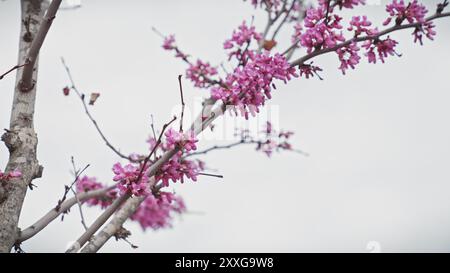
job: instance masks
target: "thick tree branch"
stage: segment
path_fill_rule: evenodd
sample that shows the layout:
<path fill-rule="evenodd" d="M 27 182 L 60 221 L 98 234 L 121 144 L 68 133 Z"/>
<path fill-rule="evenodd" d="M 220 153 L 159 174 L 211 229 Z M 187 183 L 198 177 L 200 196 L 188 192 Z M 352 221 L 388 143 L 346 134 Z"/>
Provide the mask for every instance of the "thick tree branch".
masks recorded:
<path fill-rule="evenodd" d="M 136 210 L 145 199 L 145 197 L 139 197 L 133 198 L 127 200 L 110 221 L 85 247 L 81 249 L 81 252 L 88 253 L 97 252 L 122 226 L 125 222 Z M 203 113 L 199 115 L 190 128 L 194 131 L 195 135 L 199 134 L 212 123 L 215 119 L 223 114 L 225 106 L 221 101 L 211 112 L 208 119 L 204 119 Z M 161 166 L 175 155 L 179 151 L 179 147 L 177 147 L 172 150 L 165 153 L 155 162 L 151 165 L 147 171 L 147 174 L 150 178 L 149 187 L 152 188 L 155 182 L 154 176 Z"/>
<path fill-rule="evenodd" d="M 70 253 L 77 252 L 80 248 L 82 246 L 92 237 L 95 233 L 114 213 L 122 204 L 132 196 L 128 193 L 121 196 L 113 202 L 113 204 L 108 207 L 94 222 L 77 240 L 65 253 Z"/>
<path fill-rule="evenodd" d="M 131 197 L 131 193 L 127 193 L 120 197 L 97 218 L 96 220 L 66 252 L 69 253 L 78 252 L 79 250 L 98 230 L 114 213 L 125 201 Z M 146 175 L 144 171 L 151 157 L 156 151 L 161 142 L 162 137 L 165 131 L 170 124 L 176 120 L 176 117 L 173 117 L 173 119 L 167 123 L 163 125 L 161 132 L 155 145 L 145 159 L 143 163 L 136 181 L 140 181 L 143 175 Z M 155 183 L 155 179 L 151 179 L 148 186 L 151 192 Z M 142 202 L 146 197 L 142 197 Z M 139 197 L 135 197 L 135 199 Z"/>
<path fill-rule="evenodd" d="M 0 186 L 0 216 L 0 252 L 9 252 L 13 246 L 17 237 L 18 231 L 17 226 L 27 189 L 34 179 L 42 175 L 43 167 L 39 165 L 37 158 L 37 144 L 38 140 L 34 128 L 34 114 L 36 95 L 36 87 L 34 84 L 28 92 L 24 92 L 19 88 L 22 77 L 22 73 L 24 69 L 17 69 L 16 80 L 10 122 L 10 127 L 2 137 L 10 153 L 6 171 L 20 170 L 23 176 L 9 180 L 6 184 Z M 21 23 L 18 64 L 28 63 L 27 56 L 33 41 L 29 38 L 35 37 L 39 31 L 45 10 L 47 2 L 43 0 L 21 0 Z M 37 78 L 37 69 L 38 65 L 36 56 L 32 66 L 31 75 L 34 82 Z M 24 67 L 31 66 L 29 64 Z"/>
<path fill-rule="evenodd" d="M 83 202 L 89 199 L 98 197 L 105 196 L 108 192 L 116 187 L 115 185 L 109 187 L 97 190 L 80 193 L 73 197 L 68 199 L 59 205 L 59 209 L 55 208 L 52 209 L 40 219 L 32 225 L 25 229 L 20 232 L 16 243 L 20 243 L 27 240 L 35 235 L 43 229 L 60 215 L 68 210 L 79 202 Z"/>
<path fill-rule="evenodd" d="M 33 81 L 33 70 L 40 50 L 55 17 L 62 0 L 52 0 L 44 17 L 35 38 L 33 40 L 27 55 L 26 60 L 26 64 L 23 70 L 21 81 L 19 82 L 21 91 L 26 92 L 30 91 L 33 87 L 35 83 Z"/>

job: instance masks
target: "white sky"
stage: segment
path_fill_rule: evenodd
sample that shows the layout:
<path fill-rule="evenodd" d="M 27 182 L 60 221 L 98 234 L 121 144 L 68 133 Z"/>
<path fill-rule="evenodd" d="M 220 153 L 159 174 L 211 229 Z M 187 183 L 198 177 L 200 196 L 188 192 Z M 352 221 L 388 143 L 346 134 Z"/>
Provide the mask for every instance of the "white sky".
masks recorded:
<path fill-rule="evenodd" d="M 426 41 L 424 46 L 414 45 L 409 31 L 391 35 L 401 41 L 397 51 L 404 56 L 389 58 L 386 64 L 368 65 L 365 59 L 357 70 L 341 75 L 336 57 L 332 55 L 317 58 L 314 62 L 324 68 L 324 81 L 300 79 L 278 87 L 270 104 L 279 110 L 280 127 L 295 131 L 294 144 L 312 155 L 307 158 L 290 153 L 277 154 L 270 159 L 248 147 L 216 152 L 204 158 L 210 167 L 217 169 L 226 177 L 222 180 L 203 177 L 196 183 L 176 184 L 175 191 L 183 196 L 191 213 L 175 221 L 172 229 L 142 232 L 136 223 L 127 223 L 125 227 L 132 231 L 131 241 L 140 247 L 134 251 L 125 243 L 111 240 L 102 251 L 185 252 L 257 252 L 348 251 L 365 252 L 369 242 L 378 242 L 382 251 L 450 251 L 450 175 L 448 166 L 450 157 L 449 99 L 450 19 L 441 19 L 437 24 L 438 35 L 435 42 Z M 62 195 L 64 184 L 71 183 L 70 156 L 74 156 L 79 165 L 91 163 L 87 173 L 107 183 L 112 177 L 111 166 L 118 160 L 103 143 L 83 112 L 80 103 L 74 96 L 63 97 L 61 88 L 69 83 L 58 58 L 64 56 L 80 89 L 87 93 L 100 92 L 101 96 L 92 111 L 112 143 L 127 152 L 146 151 L 145 140 L 150 132 L 149 117 L 153 113 L 158 126 L 169 119 L 179 97 L 176 76 L 184 73 L 185 65 L 160 48 L 161 39 L 151 31 L 151 25 L 166 33 L 175 33 L 180 46 L 194 56 L 217 64 L 225 60 L 222 43 L 243 19 L 251 20 L 254 10 L 250 5 L 239 0 L 145 1 L 85 0 L 81 9 L 59 12 L 41 52 L 35 124 L 39 139 L 38 158 L 45 169 L 43 178 L 35 181 L 38 188 L 27 195 L 20 223 L 25 228 L 49 210 Z M 56 221 L 35 237 L 23 244 L 24 251 L 60 252 L 83 232 L 75 206 L 63 222 Z M 19 1 L 9 0 L 0 3 L 0 71 L 6 71 L 16 63 L 19 26 Z M 14 81 L 13 74 L 0 82 L 0 128 L 8 128 Z M 367 13 L 376 22 L 383 21 L 385 0 L 381 5 L 374 5 L 353 11 L 352 15 Z M 205 92 L 194 89 L 186 80 L 185 92 L 189 106 Z M 86 208 L 87 221 L 92 222 L 100 211 L 95 208 Z M 7 163 L 7 149 L 0 144 L 0 168 Z M 261 28 L 267 19 L 259 13 L 254 23 Z M 203 141 L 200 147 L 208 147 L 218 141 Z"/>

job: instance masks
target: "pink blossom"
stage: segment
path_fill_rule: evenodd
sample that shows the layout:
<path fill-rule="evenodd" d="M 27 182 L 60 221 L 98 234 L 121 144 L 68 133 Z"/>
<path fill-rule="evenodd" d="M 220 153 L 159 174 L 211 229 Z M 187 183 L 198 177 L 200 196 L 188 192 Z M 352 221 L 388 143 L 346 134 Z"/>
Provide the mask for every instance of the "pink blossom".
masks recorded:
<path fill-rule="evenodd" d="M 280 131 L 279 136 L 279 138 L 283 138 L 288 139 L 295 133 L 291 131 Z"/>
<path fill-rule="evenodd" d="M 197 60 L 196 64 L 191 64 L 187 70 L 186 71 L 186 77 L 191 80 L 194 84 L 195 87 L 203 88 L 208 86 L 208 81 L 205 79 L 212 76 L 217 75 L 217 69 L 206 62 L 202 62 L 201 60 Z"/>
<path fill-rule="evenodd" d="M 423 39 L 422 41 L 423 35 L 424 33 L 426 37 L 431 40 L 434 40 L 434 36 L 436 35 L 436 31 L 434 30 L 435 26 L 433 22 L 431 21 L 429 21 L 418 27 L 416 27 L 413 33 L 414 38 L 414 42 L 420 41 L 419 42 L 422 46 L 423 42 Z"/>
<path fill-rule="evenodd" d="M 277 148 L 278 144 L 273 140 L 267 140 L 267 141 L 259 143 L 256 149 L 257 150 L 259 150 L 266 154 L 269 158 L 270 157 L 275 149 Z"/>
<path fill-rule="evenodd" d="M 311 53 L 314 49 L 329 48 L 335 46 L 339 42 L 346 41 L 341 31 L 337 31 L 343 28 L 340 22 L 343 19 L 337 15 L 329 15 L 328 18 L 325 18 L 326 12 L 326 8 L 320 6 L 316 8 L 312 8 L 308 9 L 304 22 L 305 31 L 301 33 L 299 37 L 294 37 L 295 40 L 300 40 L 300 45 L 306 48 L 308 53 Z"/>
<path fill-rule="evenodd" d="M 241 62 L 248 58 L 247 54 L 249 50 L 246 50 L 251 41 L 254 40 L 258 42 L 262 39 L 262 35 L 256 31 L 255 26 L 247 26 L 245 20 L 238 28 L 238 30 L 234 30 L 231 38 L 224 42 L 224 49 L 234 49 L 228 53 L 230 60 L 234 56 Z M 248 46 L 244 49 L 242 48 L 245 43 Z"/>
<path fill-rule="evenodd" d="M 175 37 L 174 35 L 170 35 L 166 37 L 165 37 L 162 47 L 166 50 L 170 50 L 174 49 L 175 45 L 174 46 L 175 42 Z"/>
<path fill-rule="evenodd" d="M 383 64 L 385 62 L 385 58 L 389 56 L 398 55 L 395 51 L 395 47 L 398 43 L 394 40 L 388 37 L 389 38 L 387 38 L 383 40 L 373 40 L 375 41 L 368 40 L 363 44 L 363 48 L 367 49 L 366 55 L 368 58 L 369 63 L 376 63 L 377 57 L 378 55 L 378 57 L 381 61 Z"/>
<path fill-rule="evenodd" d="M 372 29 L 368 28 L 373 24 L 367 19 L 367 16 L 353 16 L 349 26 L 347 30 L 352 31 L 354 30 L 355 34 L 354 36 L 356 37 L 360 35 L 361 33 L 365 33 L 370 36 L 374 35 L 378 33 L 378 29 Z"/>
<path fill-rule="evenodd" d="M 301 23 L 297 22 L 294 26 L 294 33 L 291 38 L 291 42 L 293 43 L 297 43 L 299 38 L 301 37 L 302 32 L 303 28 Z"/>
<path fill-rule="evenodd" d="M 395 19 L 395 24 L 398 25 L 402 24 L 403 21 L 406 20 L 410 23 L 425 23 L 425 17 L 428 11 L 425 6 L 419 3 L 415 0 L 406 4 L 404 0 L 392 0 L 394 1 L 386 6 L 386 10 L 390 15 L 383 23 L 383 25 L 388 25 L 392 19 Z"/>
<path fill-rule="evenodd" d="M 129 192 L 134 195 L 137 196 L 147 195 L 149 192 L 147 185 L 148 181 L 148 177 L 145 173 L 145 169 L 141 172 L 142 166 L 135 166 L 131 164 L 126 164 L 128 165 L 123 166 L 119 163 L 114 164 L 112 169 L 115 175 L 113 178 L 114 181 L 119 181 L 118 187 L 121 193 Z"/>
<path fill-rule="evenodd" d="M 339 49 L 336 51 L 340 60 L 341 64 L 339 68 L 342 72 L 344 75 L 348 68 L 350 68 L 354 69 L 357 64 L 359 63 L 360 57 L 358 53 L 359 49 L 359 48 L 356 43 L 351 43 L 349 46 L 343 47 Z"/>
<path fill-rule="evenodd" d="M 157 140 L 152 136 L 153 137 L 149 137 L 149 140 L 148 138 L 147 142 L 149 145 L 149 149 L 150 151 L 153 150 L 157 143 Z"/>
<path fill-rule="evenodd" d="M 76 182 L 76 190 L 78 193 L 85 192 L 102 189 L 107 187 L 97 181 L 95 177 L 83 176 L 85 177 L 79 178 Z M 112 189 L 105 194 L 105 196 L 88 199 L 88 200 L 84 202 L 90 206 L 94 206 L 99 205 L 103 208 L 105 208 L 112 204 L 112 203 L 117 197 L 118 193 L 116 189 Z"/>
<path fill-rule="evenodd" d="M 131 219 L 138 222 L 141 226 L 144 231 L 148 228 L 157 229 L 171 227 L 172 225 L 171 223 L 174 213 L 180 214 L 186 211 L 186 207 L 182 198 L 172 193 L 166 192 L 161 192 L 156 195 L 151 194 L 147 196 L 147 197 L 141 204 L 133 215 L 132 215 Z"/>
<path fill-rule="evenodd" d="M 170 181 L 176 182 L 179 181 L 184 184 L 184 176 L 194 181 L 197 181 L 197 177 L 199 173 L 204 167 L 204 163 L 198 161 L 182 159 L 182 153 L 180 152 L 175 155 L 168 161 L 163 164 L 161 168 L 157 171 L 156 176 L 156 181 L 162 181 L 164 186 L 168 186 Z"/>
<path fill-rule="evenodd" d="M 299 68 L 300 72 L 300 77 L 304 75 L 308 80 L 310 77 L 314 77 L 314 75 L 316 75 L 320 78 L 318 79 L 322 79 L 318 74 L 319 71 L 323 71 L 322 70 L 320 67 L 310 64 L 303 64 L 302 66 L 301 64 Z"/>
<path fill-rule="evenodd" d="M 377 59 L 377 55 L 378 57 L 383 64 L 385 59 L 385 58 L 389 56 L 398 55 L 395 51 L 395 47 L 398 43 L 394 40 L 388 37 L 389 38 L 387 38 L 383 40 L 376 40 L 374 41 L 368 40 L 363 44 L 363 48 L 367 49 L 366 55 L 369 61 L 369 63 L 376 63 Z"/>
<path fill-rule="evenodd" d="M 2 173 L 4 172 L 0 171 L 0 181 L 7 181 L 11 179 L 12 178 L 18 178 L 22 176 L 22 173 L 17 169 L 14 170 L 8 173 Z"/>
<path fill-rule="evenodd" d="M 211 94 L 213 98 L 222 100 L 229 105 L 235 105 L 247 119 L 249 112 L 258 112 L 260 106 L 264 105 L 266 98 L 271 99 L 271 90 L 275 87 L 273 82 L 276 78 L 286 83 L 290 78 L 299 76 L 295 72 L 295 68 L 291 67 L 285 58 L 278 53 L 271 57 L 267 51 L 263 53 L 257 54 L 253 53 L 249 55 L 249 61 L 242 67 L 237 67 L 232 73 L 227 76 L 225 83 L 228 88 L 220 87 L 212 87 Z"/>
<path fill-rule="evenodd" d="M 267 121 L 266 124 L 265 129 L 265 133 L 267 134 L 271 134 L 273 131 L 273 127 L 271 122 Z"/>
<path fill-rule="evenodd" d="M 174 149 L 175 147 L 179 147 L 184 149 L 184 150 L 188 152 L 194 150 L 196 150 L 196 145 L 195 143 L 199 141 L 195 138 L 195 133 L 191 130 L 185 133 L 179 132 L 171 128 L 165 132 L 166 141 L 165 146 L 168 149 Z"/>

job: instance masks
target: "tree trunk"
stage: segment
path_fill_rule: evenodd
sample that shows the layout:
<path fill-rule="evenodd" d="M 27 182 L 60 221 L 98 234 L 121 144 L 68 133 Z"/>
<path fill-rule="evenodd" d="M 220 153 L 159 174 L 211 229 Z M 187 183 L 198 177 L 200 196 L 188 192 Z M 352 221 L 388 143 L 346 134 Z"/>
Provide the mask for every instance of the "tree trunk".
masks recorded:
<path fill-rule="evenodd" d="M 8 163 L 6 167 L 6 172 L 12 171 L 16 169 L 22 173 L 22 177 L 12 179 L 0 185 L 0 252 L 10 252 L 14 244 L 19 232 L 18 225 L 19 218 L 22 206 L 26 193 L 28 187 L 34 179 L 40 177 L 42 173 L 42 167 L 38 163 L 36 154 L 37 144 L 37 136 L 34 130 L 34 113 L 36 93 L 36 85 L 38 60 L 36 62 L 33 71 L 33 84 L 31 88 L 27 93 L 20 90 L 20 80 L 23 72 L 23 68 L 17 69 L 16 82 L 13 103 L 11 112 L 10 129 L 1 137 L 8 148 L 10 154 Z M 27 54 L 34 39 L 41 23 L 48 4 L 47 0 L 21 0 L 21 30 L 20 35 L 18 64 L 23 64 L 27 62 Z"/>

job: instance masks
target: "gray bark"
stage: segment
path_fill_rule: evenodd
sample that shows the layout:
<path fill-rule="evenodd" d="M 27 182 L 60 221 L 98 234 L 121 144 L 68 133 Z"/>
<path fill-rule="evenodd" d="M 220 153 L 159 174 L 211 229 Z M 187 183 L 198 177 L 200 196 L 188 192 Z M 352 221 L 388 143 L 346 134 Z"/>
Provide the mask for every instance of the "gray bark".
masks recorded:
<path fill-rule="evenodd" d="M 0 252 L 10 252 L 18 235 L 18 221 L 27 189 L 33 179 L 40 177 L 42 173 L 42 168 L 39 164 L 36 156 L 38 139 L 34 129 L 34 113 L 35 109 L 37 69 L 38 61 L 35 61 L 32 74 L 33 85 L 28 92 L 22 92 L 19 87 L 22 76 L 23 68 L 17 70 L 16 81 L 12 110 L 11 111 L 10 128 L 2 137 L 10 153 L 9 160 L 6 167 L 6 172 L 12 171 L 18 168 L 22 173 L 22 177 L 13 179 L 3 183 L 0 186 Z M 28 52 L 32 42 L 38 31 L 42 21 L 47 5 L 46 0 L 21 0 L 21 26 L 18 63 L 21 64 L 26 62 Z"/>

